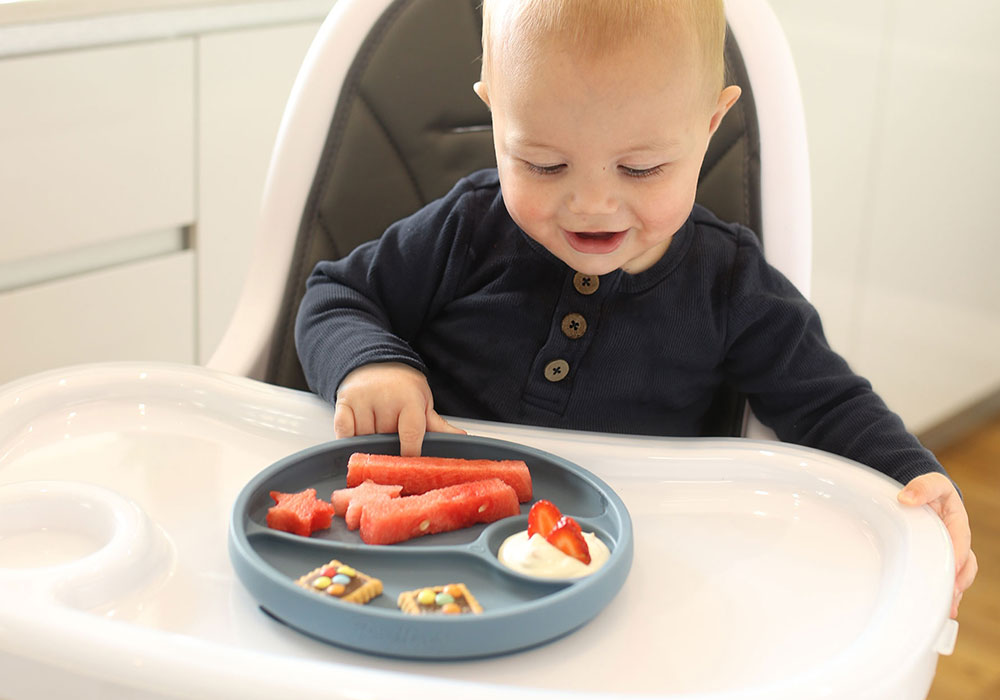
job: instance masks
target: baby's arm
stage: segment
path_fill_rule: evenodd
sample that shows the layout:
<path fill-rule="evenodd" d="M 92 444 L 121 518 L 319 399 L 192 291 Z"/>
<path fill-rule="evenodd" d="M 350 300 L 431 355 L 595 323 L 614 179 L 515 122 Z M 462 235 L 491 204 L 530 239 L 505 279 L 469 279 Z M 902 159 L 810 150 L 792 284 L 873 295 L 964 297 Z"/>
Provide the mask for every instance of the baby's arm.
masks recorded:
<path fill-rule="evenodd" d="M 884 404 L 867 381 L 855 374 L 845 361 L 829 348 L 814 308 L 778 273 L 768 268 L 754 245 L 741 247 L 742 258 L 738 255 L 730 318 L 731 344 L 726 360 L 731 380 L 748 395 L 755 414 L 776 431 L 779 438 L 836 453 L 875 468 L 906 485 L 899 493 L 899 502 L 908 505 L 929 505 L 943 520 L 954 546 L 956 569 L 951 615 L 957 615 L 959 601 L 977 574 L 977 560 L 971 549 L 971 533 L 967 513 L 957 490 L 934 455 L 907 431 L 901 419 Z"/>
<path fill-rule="evenodd" d="M 952 618 L 957 616 L 958 608 L 965 590 L 971 585 L 978 571 L 977 559 L 971 548 L 971 532 L 968 516 L 961 498 L 952 482 L 940 473 L 932 472 L 912 479 L 898 495 L 899 501 L 906 505 L 914 506 L 929 505 L 942 519 L 950 535 L 955 553 L 956 574 L 951 613 Z"/>
<path fill-rule="evenodd" d="M 489 207 L 488 188 L 481 197 L 479 180 L 468 178 L 457 184 L 449 194 L 390 226 L 378 239 L 359 245 L 341 259 L 318 262 L 306 283 L 306 290 L 299 307 L 295 327 L 296 350 L 308 388 L 340 409 L 341 434 L 363 434 L 367 431 L 389 432 L 387 426 L 408 428 L 417 423 L 415 407 L 421 400 L 426 410 L 432 404 L 424 373 L 428 370 L 421 355 L 421 339 L 429 319 L 435 318 L 451 301 L 465 261 L 468 239 L 478 222 L 481 207 Z M 347 379 L 356 370 L 393 362 L 397 378 L 402 364 L 414 369 L 398 387 L 364 378 L 368 372 Z M 405 444 L 408 450 L 418 451 L 424 429 L 435 430 L 438 423 L 432 416 Z"/>
<path fill-rule="evenodd" d="M 334 422 L 335 435 L 339 438 L 380 433 L 398 432 L 402 455 L 420 456 L 423 437 L 427 431 L 436 432 L 465 433 L 446 422 L 433 408 L 433 400 L 430 388 L 422 372 L 404 363 L 386 362 L 366 365 L 349 372 L 338 388 L 336 395 Z"/>

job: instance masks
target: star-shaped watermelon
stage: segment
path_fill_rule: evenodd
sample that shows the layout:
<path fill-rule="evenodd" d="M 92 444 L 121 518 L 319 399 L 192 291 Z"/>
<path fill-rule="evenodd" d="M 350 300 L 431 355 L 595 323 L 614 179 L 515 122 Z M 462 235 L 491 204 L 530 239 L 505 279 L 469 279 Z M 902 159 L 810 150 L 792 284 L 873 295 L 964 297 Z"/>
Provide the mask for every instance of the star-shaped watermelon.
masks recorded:
<path fill-rule="evenodd" d="M 297 493 L 284 493 L 271 490 L 270 495 L 277 503 L 268 510 L 266 518 L 267 525 L 271 528 L 307 537 L 316 531 L 330 527 L 334 513 L 333 505 L 316 497 L 316 489 L 309 488 Z"/>

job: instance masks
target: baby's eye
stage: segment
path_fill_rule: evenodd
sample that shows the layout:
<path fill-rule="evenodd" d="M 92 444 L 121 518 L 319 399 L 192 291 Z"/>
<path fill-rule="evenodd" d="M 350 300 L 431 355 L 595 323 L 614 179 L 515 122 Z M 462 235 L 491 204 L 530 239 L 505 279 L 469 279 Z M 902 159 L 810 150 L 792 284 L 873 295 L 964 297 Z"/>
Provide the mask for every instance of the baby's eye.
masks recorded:
<path fill-rule="evenodd" d="M 556 174 L 565 168 L 565 164 L 545 165 L 537 165 L 529 162 L 525 162 L 528 170 L 536 174 L 543 175 L 552 175 Z"/>
<path fill-rule="evenodd" d="M 651 168 L 640 169 L 622 165 L 618 167 L 623 173 L 629 177 L 638 178 L 645 178 L 654 176 L 662 172 L 663 167 L 662 165 L 658 165 Z"/>

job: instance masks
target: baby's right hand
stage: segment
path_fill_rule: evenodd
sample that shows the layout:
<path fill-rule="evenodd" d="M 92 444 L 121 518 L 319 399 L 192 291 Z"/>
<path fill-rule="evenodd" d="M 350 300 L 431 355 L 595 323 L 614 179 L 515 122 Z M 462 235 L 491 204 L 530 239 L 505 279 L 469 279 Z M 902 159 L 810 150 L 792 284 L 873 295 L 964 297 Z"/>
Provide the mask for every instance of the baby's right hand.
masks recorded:
<path fill-rule="evenodd" d="M 406 456 L 419 456 L 425 432 L 466 433 L 446 422 L 433 408 L 433 397 L 425 376 L 419 370 L 401 363 L 387 362 L 367 365 L 355 369 L 344 378 L 337 390 L 334 419 L 335 435 L 339 438 L 380 433 L 398 433 L 401 447 L 400 454 Z"/>

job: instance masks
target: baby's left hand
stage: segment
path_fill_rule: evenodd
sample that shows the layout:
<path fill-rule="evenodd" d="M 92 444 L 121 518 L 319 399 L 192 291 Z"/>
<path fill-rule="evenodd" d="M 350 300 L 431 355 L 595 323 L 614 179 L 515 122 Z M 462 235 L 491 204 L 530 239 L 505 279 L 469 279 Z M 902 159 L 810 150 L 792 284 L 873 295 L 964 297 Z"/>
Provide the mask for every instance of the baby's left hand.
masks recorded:
<path fill-rule="evenodd" d="M 951 612 L 951 618 L 957 617 L 959 605 L 965 590 L 971 585 L 978 571 L 976 556 L 971 549 L 971 533 L 967 511 L 953 483 L 944 475 L 936 472 L 922 475 L 911 480 L 898 494 L 898 499 L 902 504 L 915 506 L 929 505 L 942 519 L 950 535 L 955 552 L 956 574 Z"/>

